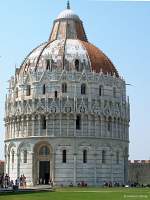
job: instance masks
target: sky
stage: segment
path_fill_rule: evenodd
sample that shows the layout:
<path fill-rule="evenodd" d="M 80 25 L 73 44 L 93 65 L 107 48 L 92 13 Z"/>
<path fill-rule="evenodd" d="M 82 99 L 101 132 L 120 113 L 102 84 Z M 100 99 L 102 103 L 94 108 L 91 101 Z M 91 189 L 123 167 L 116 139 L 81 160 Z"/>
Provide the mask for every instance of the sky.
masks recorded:
<path fill-rule="evenodd" d="M 130 98 L 131 110 L 130 133 L 130 144 L 129 159 L 135 160 L 150 159 L 150 116 L 149 118 L 150 110 L 150 37 L 150 2 L 130 1 L 117 1 L 71 0 L 71 7 L 80 17 L 83 21 L 87 36 L 89 41 L 101 49 L 113 62 L 120 74 L 125 79 L 127 84 L 131 84 L 133 86 L 127 86 L 127 93 Z M 8 81 L 15 71 L 15 66 L 19 67 L 22 61 L 31 50 L 44 41 L 48 40 L 49 35 L 52 28 L 53 21 L 57 16 L 66 6 L 66 0 L 1 0 L 0 3 L 0 159 L 4 159 L 3 146 L 4 148 L 4 104 L 8 86 Z"/>

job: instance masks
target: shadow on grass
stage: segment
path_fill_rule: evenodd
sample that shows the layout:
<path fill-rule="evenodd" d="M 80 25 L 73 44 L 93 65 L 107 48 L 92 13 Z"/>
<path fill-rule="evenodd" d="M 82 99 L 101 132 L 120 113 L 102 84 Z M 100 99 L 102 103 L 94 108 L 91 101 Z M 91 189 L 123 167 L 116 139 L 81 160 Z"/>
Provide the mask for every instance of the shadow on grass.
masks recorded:
<path fill-rule="evenodd" d="M 0 192 L 0 196 L 6 196 L 19 195 L 33 194 L 44 193 L 48 193 L 53 191 L 10 191 L 12 192 L 8 191 L 10 192 Z"/>

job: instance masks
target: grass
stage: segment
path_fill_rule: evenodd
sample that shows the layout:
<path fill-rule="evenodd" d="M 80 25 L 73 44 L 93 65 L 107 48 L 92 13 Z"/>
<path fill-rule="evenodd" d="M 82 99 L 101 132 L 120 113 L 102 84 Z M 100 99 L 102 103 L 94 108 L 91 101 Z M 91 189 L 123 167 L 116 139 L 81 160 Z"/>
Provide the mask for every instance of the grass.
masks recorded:
<path fill-rule="evenodd" d="M 0 195 L 0 200 L 127 200 L 131 199 L 136 200 L 150 200 L 150 189 L 146 188 L 59 188 L 54 192 L 40 192 L 21 194 L 14 194 L 4 195 Z"/>

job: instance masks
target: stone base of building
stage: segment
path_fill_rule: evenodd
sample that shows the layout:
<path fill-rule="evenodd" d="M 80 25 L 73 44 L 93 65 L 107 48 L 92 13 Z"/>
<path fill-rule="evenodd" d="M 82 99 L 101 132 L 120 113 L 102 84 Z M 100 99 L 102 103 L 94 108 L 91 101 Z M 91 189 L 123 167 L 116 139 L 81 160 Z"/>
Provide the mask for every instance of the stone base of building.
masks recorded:
<path fill-rule="evenodd" d="M 12 141 L 6 141 L 7 150 L 9 155 L 11 155 L 7 157 L 6 167 L 6 171 L 10 176 L 12 180 L 14 180 L 22 175 L 26 177 L 27 186 L 31 186 L 41 184 L 49 184 L 50 181 L 54 182 L 57 185 L 65 185 L 69 186 L 70 184 L 77 185 L 84 182 L 86 184 L 91 186 L 94 185 L 102 185 L 106 182 L 117 182 L 121 184 L 125 183 L 127 179 L 127 170 L 128 166 L 127 157 L 126 150 L 127 152 L 128 142 L 126 141 L 122 142 L 119 140 L 113 140 L 98 138 L 100 139 L 90 138 L 49 138 L 32 138 L 24 139 L 19 139 Z M 15 152 L 13 159 L 11 152 Z"/>

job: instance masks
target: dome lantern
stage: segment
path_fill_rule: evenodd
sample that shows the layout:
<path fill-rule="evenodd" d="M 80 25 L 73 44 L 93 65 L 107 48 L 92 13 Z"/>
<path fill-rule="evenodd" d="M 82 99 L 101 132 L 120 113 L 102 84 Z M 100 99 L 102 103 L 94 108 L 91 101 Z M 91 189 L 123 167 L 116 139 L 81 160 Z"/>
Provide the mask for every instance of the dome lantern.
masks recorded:
<path fill-rule="evenodd" d="M 67 5 L 67 9 L 66 9 L 61 12 L 60 13 L 54 22 L 52 31 L 50 35 L 49 41 L 51 41 L 51 42 L 55 40 L 66 39 L 77 39 L 85 41 L 87 41 L 87 39 L 86 34 L 84 29 L 83 24 L 79 16 L 71 9 L 70 8 L 70 4 L 68 0 Z"/>

